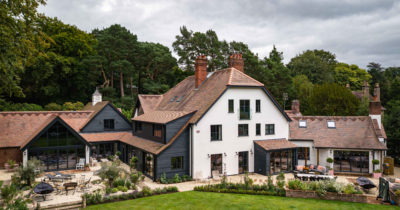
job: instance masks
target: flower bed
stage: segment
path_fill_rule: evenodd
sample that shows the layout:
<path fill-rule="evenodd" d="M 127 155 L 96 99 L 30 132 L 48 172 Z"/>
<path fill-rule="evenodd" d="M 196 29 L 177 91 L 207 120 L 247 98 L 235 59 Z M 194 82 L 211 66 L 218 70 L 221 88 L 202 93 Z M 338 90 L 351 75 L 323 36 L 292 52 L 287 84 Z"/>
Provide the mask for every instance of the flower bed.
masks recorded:
<path fill-rule="evenodd" d="M 180 183 L 182 182 L 191 181 L 193 180 L 191 176 L 187 175 L 178 176 L 180 175 L 178 174 L 174 174 L 176 175 L 172 178 L 166 178 L 166 174 L 164 172 L 159 180 L 159 183 L 164 184 Z"/>
<path fill-rule="evenodd" d="M 306 181 L 308 182 L 297 180 L 290 180 L 288 184 L 288 190 L 286 190 L 286 197 L 307 198 L 312 198 L 329 200 L 333 200 L 353 202 L 367 203 L 368 195 L 363 195 L 361 190 L 360 190 L 352 184 L 346 184 L 336 182 L 332 180 L 328 181 Z"/>
<path fill-rule="evenodd" d="M 147 187 L 143 187 L 142 191 L 136 191 L 136 190 L 131 193 L 125 193 L 117 195 L 102 195 L 100 191 L 95 192 L 91 194 L 85 193 L 82 197 L 84 200 L 85 205 L 91 205 L 105 203 L 133 199 L 151 196 L 154 195 L 166 194 L 171 193 L 178 192 L 178 188 L 173 186 L 171 187 L 159 188 L 151 190 L 151 189 Z"/>

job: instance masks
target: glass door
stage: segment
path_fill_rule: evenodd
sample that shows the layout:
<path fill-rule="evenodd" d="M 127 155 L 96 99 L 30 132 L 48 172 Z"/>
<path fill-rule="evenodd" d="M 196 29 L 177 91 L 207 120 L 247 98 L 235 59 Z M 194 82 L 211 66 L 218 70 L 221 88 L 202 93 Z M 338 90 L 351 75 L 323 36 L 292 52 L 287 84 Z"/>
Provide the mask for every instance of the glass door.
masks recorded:
<path fill-rule="evenodd" d="M 222 175 L 222 154 L 215 154 L 211 155 L 211 174 L 213 170 L 214 171 L 218 170 L 220 175 L 221 173 Z"/>
<path fill-rule="evenodd" d="M 248 153 L 247 151 L 245 152 L 239 152 L 238 162 L 239 166 L 239 174 L 241 174 L 247 172 L 248 172 Z"/>

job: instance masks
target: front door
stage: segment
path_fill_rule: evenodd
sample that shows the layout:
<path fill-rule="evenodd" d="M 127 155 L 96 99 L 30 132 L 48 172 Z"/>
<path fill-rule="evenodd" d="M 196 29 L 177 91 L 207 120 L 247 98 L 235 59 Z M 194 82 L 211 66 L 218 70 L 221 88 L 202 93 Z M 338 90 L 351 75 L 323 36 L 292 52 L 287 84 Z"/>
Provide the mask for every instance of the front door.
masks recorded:
<path fill-rule="evenodd" d="M 247 172 L 248 172 L 248 153 L 247 151 L 245 152 L 239 152 L 238 162 L 239 166 L 239 174 L 241 174 Z"/>

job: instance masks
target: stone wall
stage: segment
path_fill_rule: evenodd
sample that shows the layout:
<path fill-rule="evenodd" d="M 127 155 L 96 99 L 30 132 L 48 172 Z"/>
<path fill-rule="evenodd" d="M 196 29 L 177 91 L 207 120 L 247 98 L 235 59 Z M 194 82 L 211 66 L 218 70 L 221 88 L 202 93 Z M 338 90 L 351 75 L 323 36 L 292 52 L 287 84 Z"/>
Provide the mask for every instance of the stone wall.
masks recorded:
<path fill-rule="evenodd" d="M 311 198 L 318 199 L 331 200 L 344 201 L 351 202 L 368 203 L 368 198 L 369 196 L 361 194 L 343 194 L 327 192 L 325 195 L 321 196 L 318 195 L 317 192 L 313 191 L 292 190 L 286 190 L 286 197 L 305 198 Z"/>

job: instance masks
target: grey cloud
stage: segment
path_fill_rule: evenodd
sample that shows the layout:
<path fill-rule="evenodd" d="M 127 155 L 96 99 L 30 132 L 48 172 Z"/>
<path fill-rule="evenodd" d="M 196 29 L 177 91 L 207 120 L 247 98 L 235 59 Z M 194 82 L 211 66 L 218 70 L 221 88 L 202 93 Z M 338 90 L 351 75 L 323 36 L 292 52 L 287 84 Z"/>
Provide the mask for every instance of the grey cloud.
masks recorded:
<path fill-rule="evenodd" d="M 330 51 L 336 54 L 339 61 L 356 64 L 365 67 L 370 61 L 379 62 L 385 66 L 400 65 L 399 59 L 400 55 L 400 3 L 392 0 L 383 1 L 379 0 L 359 0 L 355 1 L 345 0 L 332 1 L 324 0 L 293 0 L 267 1 L 263 0 L 245 1 L 221 0 L 217 1 L 197 0 L 156 1 L 136 0 L 129 1 L 115 0 L 89 0 L 85 1 L 75 0 L 66 1 L 58 0 L 49 0 L 47 5 L 39 9 L 47 15 L 59 17 L 64 22 L 75 25 L 88 32 L 95 28 L 103 28 L 115 23 L 119 23 L 138 35 L 139 40 L 144 41 L 158 42 L 170 47 L 179 33 L 179 27 L 183 25 L 194 31 L 205 31 L 209 29 L 215 30 L 221 39 L 241 41 L 248 44 L 250 48 L 262 57 L 267 55 L 275 43 L 279 51 L 284 51 L 285 62 L 305 50 L 310 49 L 322 49 Z"/>

